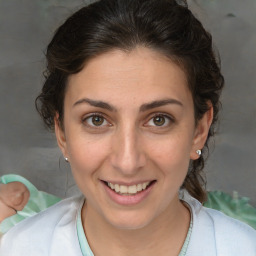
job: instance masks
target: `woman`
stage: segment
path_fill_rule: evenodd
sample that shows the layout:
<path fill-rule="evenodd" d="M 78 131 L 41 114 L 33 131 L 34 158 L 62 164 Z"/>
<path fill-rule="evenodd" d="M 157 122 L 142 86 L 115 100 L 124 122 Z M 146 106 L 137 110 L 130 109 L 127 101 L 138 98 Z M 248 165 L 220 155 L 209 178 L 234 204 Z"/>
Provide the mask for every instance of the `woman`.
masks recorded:
<path fill-rule="evenodd" d="M 219 97 L 224 82 L 213 52 L 211 36 L 205 31 L 201 24 L 191 13 L 184 2 L 171 0 L 102 0 L 83 8 L 70 17 L 57 31 L 47 49 L 47 65 L 46 80 L 41 93 L 37 100 L 37 108 L 47 126 L 55 131 L 58 143 L 65 159 L 70 165 L 72 172 L 83 197 L 67 199 L 29 219 L 25 220 L 4 235 L 1 244 L 0 255 L 7 255 L 214 255 L 256 255 L 256 235 L 254 230 L 244 224 L 229 218 L 216 211 L 203 208 L 200 203 L 205 200 L 204 184 L 201 174 L 207 152 L 208 141 L 214 133 L 219 107 Z"/>

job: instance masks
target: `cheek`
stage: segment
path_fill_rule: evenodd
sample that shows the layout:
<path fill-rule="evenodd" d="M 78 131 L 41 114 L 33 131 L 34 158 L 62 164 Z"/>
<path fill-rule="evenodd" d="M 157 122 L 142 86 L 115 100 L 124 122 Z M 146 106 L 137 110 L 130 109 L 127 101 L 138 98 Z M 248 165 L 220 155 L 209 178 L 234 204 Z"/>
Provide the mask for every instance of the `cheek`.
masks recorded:
<path fill-rule="evenodd" d="M 79 137 L 71 140 L 67 140 L 68 151 L 70 158 L 70 162 L 74 175 L 91 175 L 98 170 L 103 163 L 107 156 L 109 151 L 109 147 L 107 142 L 103 138 L 103 140 L 92 139 L 85 137 Z"/>
<path fill-rule="evenodd" d="M 98 185 L 98 181 L 100 173 L 99 171 L 105 160 L 108 150 L 107 146 L 103 143 L 98 144 L 97 140 L 93 141 L 88 139 L 81 139 L 81 138 L 77 140 L 75 139 L 68 143 L 68 151 L 70 159 L 70 164 L 73 176 L 75 180 L 77 185 L 82 193 L 85 195 L 88 200 L 93 200 L 95 191 Z"/>
<path fill-rule="evenodd" d="M 188 169 L 190 158 L 190 150 L 192 145 L 191 140 L 192 142 L 191 135 L 187 136 L 183 133 L 181 136 L 177 135 L 178 136 L 171 136 L 160 141 L 152 145 L 151 146 L 149 151 L 150 157 L 154 162 L 154 165 L 158 166 L 161 171 L 161 173 L 165 178 L 165 180 L 169 182 L 170 180 L 174 183 L 175 180 L 178 184 L 182 183 L 186 175 Z"/>
<path fill-rule="evenodd" d="M 181 135 L 178 135 L 166 137 L 160 140 L 156 143 L 151 144 L 149 152 L 150 152 L 156 156 L 154 158 L 159 160 L 159 161 L 172 163 L 185 161 L 186 157 L 188 160 L 190 157 L 190 153 L 192 145 L 192 140 L 191 136 L 187 136 L 183 134 L 179 134 Z"/>

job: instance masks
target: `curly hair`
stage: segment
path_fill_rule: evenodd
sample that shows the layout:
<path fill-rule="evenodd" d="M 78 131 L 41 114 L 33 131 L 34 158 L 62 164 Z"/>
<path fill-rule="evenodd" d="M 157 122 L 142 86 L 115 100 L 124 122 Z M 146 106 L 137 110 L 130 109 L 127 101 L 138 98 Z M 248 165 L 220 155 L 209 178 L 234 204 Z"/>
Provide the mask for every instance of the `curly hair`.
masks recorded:
<path fill-rule="evenodd" d="M 199 20 L 194 16 L 188 8 L 186 1 L 164 0 L 101 0 L 84 7 L 79 10 L 66 20 L 58 29 L 49 45 L 46 52 L 47 66 L 45 73 L 45 81 L 42 91 L 36 100 L 36 107 L 44 122 L 48 128 L 54 129 L 54 118 L 58 112 L 60 125 L 64 128 L 63 123 L 64 100 L 67 81 L 69 75 L 77 73 L 82 70 L 86 62 L 92 58 L 114 49 L 120 49 L 124 51 L 132 51 L 136 46 L 141 46 L 158 51 L 177 63 L 186 73 L 188 80 L 188 86 L 193 97 L 195 119 L 197 123 L 208 110 L 210 102 L 213 107 L 213 120 L 206 143 L 202 151 L 202 156 L 198 159 L 191 162 L 188 173 L 182 186 L 193 196 L 202 202 L 206 200 L 205 183 L 202 170 L 208 153 L 208 141 L 215 133 L 220 105 L 220 94 L 224 84 L 224 80 L 220 70 L 219 64 L 213 49 L 212 37 L 203 27 Z"/>

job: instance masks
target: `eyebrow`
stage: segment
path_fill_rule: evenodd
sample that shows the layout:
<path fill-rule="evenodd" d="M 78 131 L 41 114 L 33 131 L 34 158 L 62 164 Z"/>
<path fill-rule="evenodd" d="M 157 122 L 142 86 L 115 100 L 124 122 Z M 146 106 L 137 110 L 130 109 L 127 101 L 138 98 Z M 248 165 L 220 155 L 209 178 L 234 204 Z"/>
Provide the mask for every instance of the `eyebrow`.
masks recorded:
<path fill-rule="evenodd" d="M 164 100 L 159 100 L 144 104 L 140 107 L 140 111 L 142 112 L 155 108 L 163 106 L 170 104 L 175 104 L 182 107 L 184 105 L 181 102 L 175 99 L 162 99 Z"/>
<path fill-rule="evenodd" d="M 149 103 L 142 104 L 139 110 L 140 112 L 144 112 L 151 109 L 163 106 L 170 104 L 175 104 L 179 106 L 183 106 L 183 104 L 179 101 L 175 99 L 165 99 L 161 100 L 157 100 Z M 100 108 L 106 109 L 113 112 L 118 110 L 115 107 L 106 102 L 102 101 L 94 100 L 86 98 L 83 98 L 74 103 L 73 106 L 74 107 L 80 104 L 86 103 L 92 106 Z"/>
<path fill-rule="evenodd" d="M 94 100 L 86 98 L 82 98 L 84 99 L 81 99 L 74 103 L 73 107 L 83 103 L 86 103 L 92 106 L 100 108 L 106 109 L 110 111 L 117 111 L 116 108 L 107 103 L 102 101 Z"/>

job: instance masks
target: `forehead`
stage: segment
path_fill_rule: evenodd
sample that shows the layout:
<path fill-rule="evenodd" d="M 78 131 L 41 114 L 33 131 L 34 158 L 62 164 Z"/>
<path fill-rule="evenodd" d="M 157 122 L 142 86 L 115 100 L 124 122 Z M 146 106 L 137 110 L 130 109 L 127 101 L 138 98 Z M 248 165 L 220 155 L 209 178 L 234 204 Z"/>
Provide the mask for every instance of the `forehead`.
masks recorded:
<path fill-rule="evenodd" d="M 150 101 L 166 97 L 178 98 L 179 100 L 186 101 L 191 95 L 187 85 L 187 78 L 185 72 L 176 64 L 161 53 L 143 47 L 139 47 L 129 52 L 125 52 L 121 50 L 115 50 L 105 53 L 94 58 L 87 62 L 83 69 L 78 73 L 70 76 L 68 82 L 68 87 L 66 93 L 66 97 L 70 101 L 74 102 L 83 97 L 108 101 L 121 98 L 125 99 L 134 100 L 143 101 L 143 99 Z"/>

